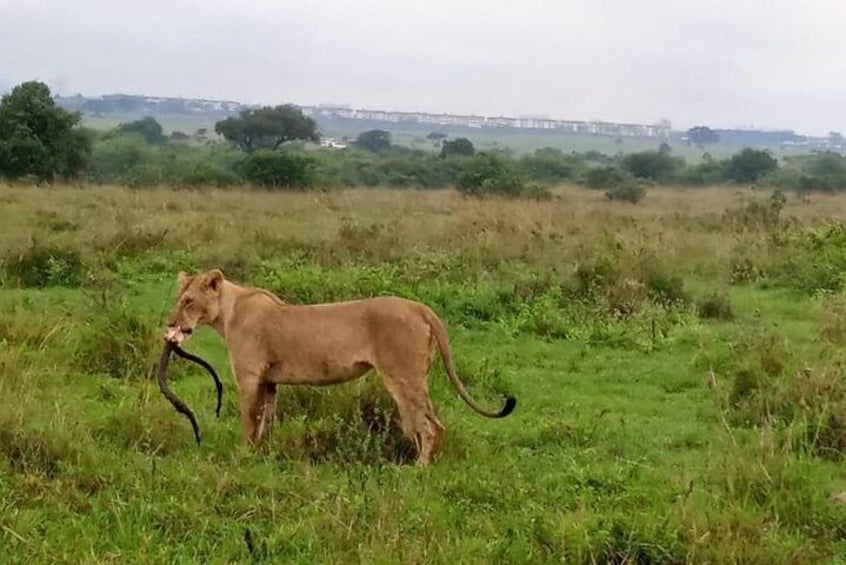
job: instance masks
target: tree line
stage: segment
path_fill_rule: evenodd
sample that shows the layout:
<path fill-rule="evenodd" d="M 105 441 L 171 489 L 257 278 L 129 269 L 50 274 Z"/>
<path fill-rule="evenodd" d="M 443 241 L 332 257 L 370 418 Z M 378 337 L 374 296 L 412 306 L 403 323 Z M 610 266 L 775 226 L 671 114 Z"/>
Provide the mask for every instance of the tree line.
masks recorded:
<path fill-rule="evenodd" d="M 763 183 L 795 190 L 846 190 L 846 158 L 837 153 L 819 153 L 782 159 L 781 163 L 767 151 L 746 148 L 727 159 L 713 159 L 706 153 L 700 163 L 688 164 L 664 143 L 657 150 L 611 156 L 592 151 L 578 154 L 547 147 L 519 157 L 507 150 L 477 151 L 471 140 L 461 137 L 449 140 L 445 134 L 434 132 L 428 138 L 439 145 L 440 152 L 416 150 L 393 144 L 390 132 L 376 129 L 363 132 L 344 150 L 321 149 L 314 145 L 319 139 L 317 124 L 292 105 L 248 109 L 218 122 L 213 131 L 224 140 L 198 142 L 197 137 L 176 131 L 167 136 L 158 122 L 150 117 L 122 124 L 110 131 L 99 132 L 81 127 L 81 115 L 57 107 L 46 84 L 34 81 L 20 84 L 0 100 L 0 176 L 7 179 L 31 179 L 42 184 L 59 180 L 128 185 L 225 186 L 246 184 L 281 189 L 327 188 L 336 186 L 451 187 L 470 195 L 498 194 L 539 197 L 548 195 L 547 187 L 557 183 L 577 183 L 605 191 L 609 197 L 637 202 L 648 186 L 664 184 L 699 186 L 721 183 Z M 695 132 L 695 142 L 704 144 L 713 141 L 706 128 Z"/>

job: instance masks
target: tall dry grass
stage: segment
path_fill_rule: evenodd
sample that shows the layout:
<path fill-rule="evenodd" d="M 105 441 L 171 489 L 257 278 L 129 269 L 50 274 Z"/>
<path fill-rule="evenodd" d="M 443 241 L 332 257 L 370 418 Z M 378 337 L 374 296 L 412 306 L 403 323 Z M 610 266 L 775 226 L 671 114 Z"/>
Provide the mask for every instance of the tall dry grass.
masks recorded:
<path fill-rule="evenodd" d="M 748 233 L 743 241 L 724 227 L 723 216 L 726 209 L 767 197 L 744 188 L 654 189 L 639 206 L 609 201 L 600 192 L 571 187 L 559 187 L 552 201 L 538 202 L 499 198 L 471 199 L 449 190 L 400 190 L 358 189 L 316 193 L 212 190 L 176 191 L 169 189 L 136 190 L 114 187 L 36 189 L 16 186 L 0 189 L 0 203 L 5 224 L 0 232 L 0 247 L 10 253 L 23 252 L 35 241 L 43 245 L 81 250 L 88 255 L 133 255 L 152 250 L 185 249 L 210 262 L 233 261 L 235 257 L 273 257 L 294 251 L 306 253 L 319 262 L 342 263 L 352 258 L 381 262 L 416 252 L 443 251 L 495 260 L 516 258 L 546 266 L 573 266 L 608 245 L 608 238 L 659 251 L 665 260 L 686 270 L 701 268 L 703 262 L 727 257 L 739 247 L 754 248 L 757 238 Z M 783 213 L 811 226 L 829 218 L 846 218 L 846 198 L 822 194 L 790 199 Z"/>

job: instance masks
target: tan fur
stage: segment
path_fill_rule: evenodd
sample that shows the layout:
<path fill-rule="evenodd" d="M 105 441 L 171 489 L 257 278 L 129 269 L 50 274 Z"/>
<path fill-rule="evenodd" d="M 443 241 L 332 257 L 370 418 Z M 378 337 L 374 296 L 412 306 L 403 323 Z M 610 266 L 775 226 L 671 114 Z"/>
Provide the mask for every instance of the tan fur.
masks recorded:
<path fill-rule="evenodd" d="M 506 416 L 513 409 L 515 400 L 509 398 L 505 408 L 497 414 L 479 407 L 468 394 L 456 374 L 446 329 L 438 316 L 428 307 L 420 303 L 396 297 L 382 297 L 335 303 L 308 305 L 289 305 L 264 289 L 241 286 L 226 280 L 218 269 L 194 275 L 179 274 L 179 296 L 169 321 L 169 336 L 187 334 L 200 325 L 211 325 L 225 341 L 238 387 L 242 427 L 247 443 L 257 445 L 274 418 L 277 384 L 330 385 L 356 379 L 375 368 L 398 407 L 402 431 L 417 445 L 419 464 L 430 464 L 437 452 L 444 430 L 435 413 L 428 390 L 428 375 L 435 346 L 439 348 L 450 380 L 467 403 L 480 414 L 490 417 Z"/>

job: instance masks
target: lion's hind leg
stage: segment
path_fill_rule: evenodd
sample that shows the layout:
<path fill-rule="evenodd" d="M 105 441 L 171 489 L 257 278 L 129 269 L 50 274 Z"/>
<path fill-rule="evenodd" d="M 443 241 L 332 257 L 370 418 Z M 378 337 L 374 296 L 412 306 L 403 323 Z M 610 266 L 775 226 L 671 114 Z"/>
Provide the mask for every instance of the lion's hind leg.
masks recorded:
<path fill-rule="evenodd" d="M 404 435 L 414 442 L 418 455 L 418 465 L 425 466 L 432 463 L 439 449 L 444 432 L 444 428 L 436 416 L 426 385 L 425 377 L 416 377 L 412 379 L 400 379 L 394 374 L 384 374 L 383 380 L 387 389 L 393 398 L 397 405 L 400 417 L 400 425 Z"/>

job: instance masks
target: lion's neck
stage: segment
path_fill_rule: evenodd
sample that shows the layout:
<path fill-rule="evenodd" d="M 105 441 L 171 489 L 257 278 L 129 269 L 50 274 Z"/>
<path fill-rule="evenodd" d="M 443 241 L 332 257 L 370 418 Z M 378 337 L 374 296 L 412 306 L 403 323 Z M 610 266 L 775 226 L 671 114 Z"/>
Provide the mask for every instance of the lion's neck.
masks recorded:
<path fill-rule="evenodd" d="M 221 336 L 225 341 L 227 336 L 227 329 L 234 317 L 234 313 L 238 299 L 243 295 L 246 289 L 228 281 L 224 280 L 221 288 L 220 303 L 220 310 L 217 318 L 211 325 Z"/>

